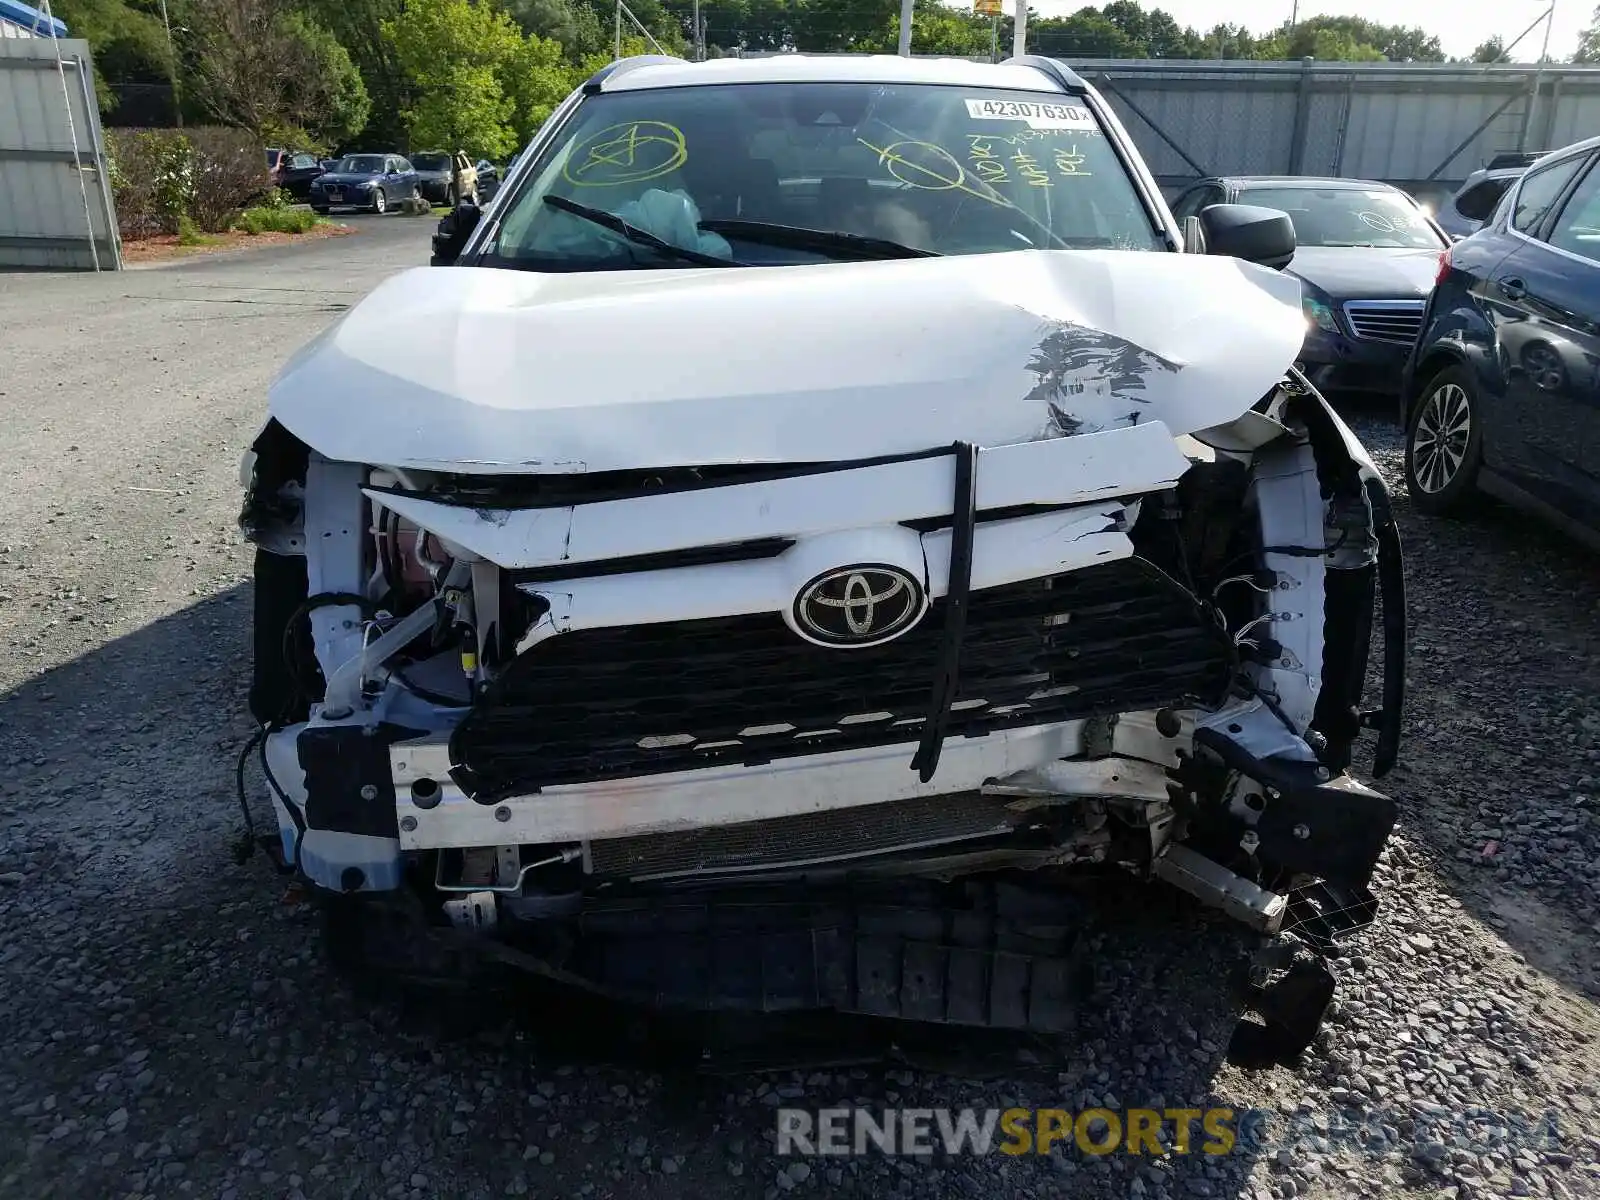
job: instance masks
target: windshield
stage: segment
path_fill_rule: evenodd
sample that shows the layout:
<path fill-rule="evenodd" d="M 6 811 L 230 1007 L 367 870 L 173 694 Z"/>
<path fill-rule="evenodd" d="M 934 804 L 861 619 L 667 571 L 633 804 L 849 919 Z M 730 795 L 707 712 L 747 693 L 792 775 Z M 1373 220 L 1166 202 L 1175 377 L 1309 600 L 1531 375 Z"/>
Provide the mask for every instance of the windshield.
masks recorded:
<path fill-rule="evenodd" d="M 1289 214 L 1299 246 L 1416 248 L 1437 249 L 1446 244 L 1430 226 L 1421 210 L 1402 193 L 1387 190 L 1350 188 L 1265 188 L 1245 190 L 1239 198 L 1243 203 L 1277 209 Z"/>
<path fill-rule="evenodd" d="M 450 156 L 443 153 L 424 152 L 412 156 L 411 161 L 414 167 L 420 171 L 447 171 L 450 167 Z"/>
<path fill-rule="evenodd" d="M 380 155 L 349 155 L 341 160 L 336 169 L 339 173 L 360 174 L 382 174 L 384 169 L 384 158 Z"/>
<path fill-rule="evenodd" d="M 541 154 L 485 244 L 486 264 L 562 270 L 681 266 L 685 263 L 545 200 L 552 195 L 613 216 L 676 247 L 755 265 L 804 263 L 851 257 L 851 250 L 757 238 L 754 223 L 854 235 L 945 255 L 1037 248 L 1167 249 L 1166 245 L 1092 113 L 1063 97 L 1057 102 L 1035 93 L 902 84 L 775 83 L 698 86 L 604 94 L 585 100 Z"/>

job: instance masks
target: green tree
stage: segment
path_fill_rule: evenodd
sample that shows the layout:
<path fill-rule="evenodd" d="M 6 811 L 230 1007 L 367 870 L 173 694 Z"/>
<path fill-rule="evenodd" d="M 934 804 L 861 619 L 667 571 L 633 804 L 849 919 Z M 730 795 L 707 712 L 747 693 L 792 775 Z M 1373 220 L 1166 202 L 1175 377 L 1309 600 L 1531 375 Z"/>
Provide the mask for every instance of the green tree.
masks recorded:
<path fill-rule="evenodd" d="M 528 34 L 514 54 L 507 58 L 500 73 L 503 88 L 513 104 L 513 128 L 516 138 L 514 150 L 527 142 L 577 83 L 575 65 L 566 61 L 561 42 Z"/>
<path fill-rule="evenodd" d="M 102 111 L 111 111 L 117 103 L 115 87 L 121 84 L 168 84 L 177 65 L 171 59 L 163 25 L 158 16 L 122 0 L 54 0 L 52 14 L 67 25 L 71 36 L 89 42 L 95 66 L 97 98 Z"/>
<path fill-rule="evenodd" d="M 591 55 L 609 50 L 611 45 L 611 32 L 604 26 L 596 9 L 582 0 L 503 0 L 503 6 L 524 34 L 558 42 L 569 62 L 576 63 Z"/>
<path fill-rule="evenodd" d="M 1488 39 L 1477 46 L 1471 56 L 1471 61 L 1478 63 L 1492 63 L 1500 61 L 1505 55 L 1504 40 L 1497 36 Z"/>
<path fill-rule="evenodd" d="M 1308 57 L 1331 61 L 1444 61 L 1445 57 L 1438 37 L 1414 27 L 1390 26 L 1356 17 L 1336 16 L 1315 16 L 1291 25 L 1286 21 L 1261 42 L 1254 57 L 1273 59 L 1297 59 Z"/>
<path fill-rule="evenodd" d="M 936 0 L 917 0 L 913 14 L 911 50 L 913 54 L 937 54 L 957 56 L 989 54 L 994 37 L 991 19 L 953 8 Z M 1012 22 L 1002 17 L 1000 33 L 1002 53 L 1009 54 L 1009 30 Z M 884 46 L 886 51 L 897 50 L 899 33 L 897 18 L 893 33 L 893 44 Z"/>
<path fill-rule="evenodd" d="M 326 138 L 339 138 L 365 123 L 370 103 L 363 82 L 348 54 L 329 32 L 283 0 L 208 0 L 193 7 L 193 91 L 210 114 L 224 124 L 246 129 L 270 143 L 304 146 L 322 144 Z"/>
<path fill-rule="evenodd" d="M 409 0 L 400 15 L 382 26 L 407 84 L 408 99 L 402 111 L 413 148 L 463 149 L 475 157 L 504 158 L 517 148 L 517 98 L 507 92 L 503 82 L 524 52 L 525 41 L 508 14 L 489 5 L 462 0 Z"/>
<path fill-rule="evenodd" d="M 1573 57 L 1572 62 L 1580 64 L 1600 62 L 1600 7 L 1596 7 L 1591 19 L 1591 24 L 1580 33 L 1578 48 Z"/>
<path fill-rule="evenodd" d="M 397 146 L 404 143 L 404 125 L 401 114 L 407 100 L 406 81 L 383 30 L 384 23 L 399 17 L 402 7 L 402 0 L 301 0 L 305 12 L 319 24 L 331 31 L 357 68 L 369 96 L 369 116 L 365 128 L 352 131 L 351 138 L 364 133 L 366 143 L 378 148 Z"/>
<path fill-rule="evenodd" d="M 1146 48 L 1132 38 L 1116 21 L 1094 8 L 1085 8 L 1065 18 L 1048 18 L 1029 25 L 1029 47 L 1034 52 L 1049 56 L 1092 59 L 1107 58 L 1136 58 L 1149 57 Z"/>
<path fill-rule="evenodd" d="M 371 108 L 371 101 L 362 76 L 348 52 L 332 33 L 303 14 L 295 13 L 285 19 L 303 45 L 307 66 L 312 73 L 311 85 L 318 90 L 317 102 L 304 119 L 306 127 L 316 141 L 325 146 L 343 143 L 366 127 Z"/>

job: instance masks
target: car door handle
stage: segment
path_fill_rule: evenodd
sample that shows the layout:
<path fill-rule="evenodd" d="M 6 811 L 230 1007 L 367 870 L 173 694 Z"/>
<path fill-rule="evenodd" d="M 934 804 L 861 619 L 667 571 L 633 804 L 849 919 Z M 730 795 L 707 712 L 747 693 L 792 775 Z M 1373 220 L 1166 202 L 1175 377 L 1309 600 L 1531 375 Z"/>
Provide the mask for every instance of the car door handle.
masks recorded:
<path fill-rule="evenodd" d="M 1502 295 L 1511 300 L 1519 300 L 1525 297 L 1527 289 L 1523 280 L 1517 277 L 1504 277 L 1496 281 L 1497 288 Z"/>

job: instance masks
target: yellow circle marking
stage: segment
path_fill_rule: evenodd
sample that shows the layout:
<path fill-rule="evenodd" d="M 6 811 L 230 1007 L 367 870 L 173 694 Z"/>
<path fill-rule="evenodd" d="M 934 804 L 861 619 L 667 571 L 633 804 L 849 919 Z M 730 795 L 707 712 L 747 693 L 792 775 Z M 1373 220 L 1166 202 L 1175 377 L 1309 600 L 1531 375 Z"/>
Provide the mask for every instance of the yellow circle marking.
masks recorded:
<path fill-rule="evenodd" d="M 684 134 L 678 127 L 664 122 L 636 121 L 610 126 L 597 132 L 574 148 L 563 168 L 563 178 L 575 186 L 605 186 L 646 181 L 668 174 L 681 166 L 689 157 Z"/>
<path fill-rule="evenodd" d="M 864 139 L 857 140 L 876 155 L 894 178 L 909 187 L 933 191 L 957 190 L 1002 207 L 1013 208 L 1013 203 L 982 180 L 971 180 L 958 160 L 943 148 L 933 143 L 921 141 L 898 141 L 879 148 Z"/>

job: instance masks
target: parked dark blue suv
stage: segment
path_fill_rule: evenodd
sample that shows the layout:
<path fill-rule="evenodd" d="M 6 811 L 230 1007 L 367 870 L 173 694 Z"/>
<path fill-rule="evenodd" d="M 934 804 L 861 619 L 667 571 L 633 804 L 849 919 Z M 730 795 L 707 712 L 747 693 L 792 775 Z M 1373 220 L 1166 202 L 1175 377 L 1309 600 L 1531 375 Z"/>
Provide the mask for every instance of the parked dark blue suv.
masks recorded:
<path fill-rule="evenodd" d="M 1406 369 L 1401 415 L 1406 434 L 1406 472 L 1411 498 L 1420 510 L 1438 515 L 1458 510 L 1480 490 L 1537 513 L 1600 549 L 1600 165 L 1600 137 L 1544 156 L 1513 186 L 1482 229 L 1441 254 L 1439 278 L 1426 310 L 1421 336 Z"/>

